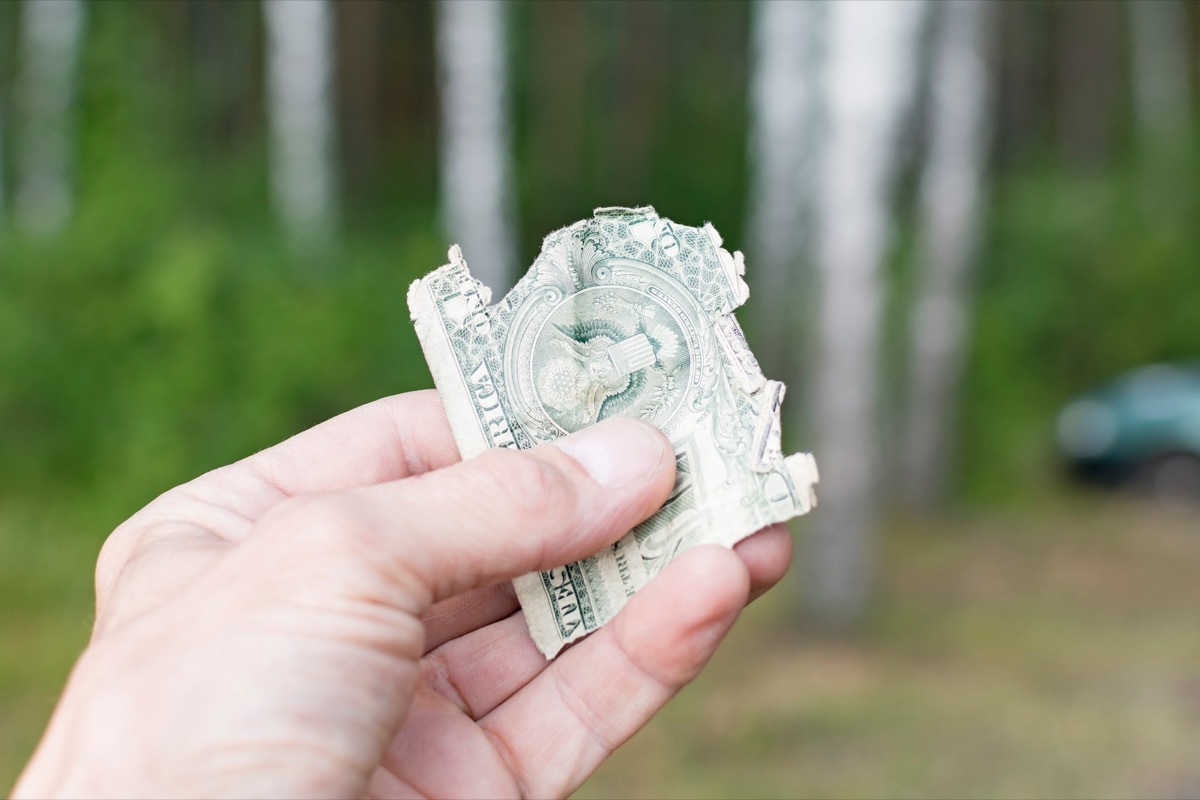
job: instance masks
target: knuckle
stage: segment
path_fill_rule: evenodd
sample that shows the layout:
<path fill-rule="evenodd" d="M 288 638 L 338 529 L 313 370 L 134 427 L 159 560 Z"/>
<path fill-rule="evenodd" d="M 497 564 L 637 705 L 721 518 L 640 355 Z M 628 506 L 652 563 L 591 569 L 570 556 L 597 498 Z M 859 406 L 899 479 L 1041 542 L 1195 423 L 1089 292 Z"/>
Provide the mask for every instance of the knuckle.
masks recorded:
<path fill-rule="evenodd" d="M 361 508 L 349 498 L 340 494 L 296 496 L 281 503 L 269 512 L 268 524 L 289 538 L 294 545 L 321 552 L 340 552 L 370 533 L 370 526 L 366 525 Z"/>
<path fill-rule="evenodd" d="M 93 576 L 98 612 L 106 607 L 109 599 L 114 590 L 119 578 L 131 561 L 135 559 L 139 540 L 128 527 L 122 526 L 109 535 L 103 544 L 97 557 Z"/>
<path fill-rule="evenodd" d="M 333 598 L 350 603 L 346 608 L 360 623 L 372 625 L 373 614 L 386 614 L 388 607 L 405 607 L 422 589 L 414 579 L 412 564 L 407 564 L 415 555 L 404 539 L 389 535 L 387 515 L 381 513 L 365 490 L 349 490 L 325 495 L 300 496 L 284 501 L 272 512 L 271 527 L 259 541 L 265 542 L 273 560 L 271 575 L 265 582 L 277 596 L 310 604 L 326 604 Z"/>
<path fill-rule="evenodd" d="M 129 531 L 122 527 L 112 532 L 106 539 L 101 547 L 97 557 L 95 572 L 96 583 L 98 587 L 111 581 L 131 558 L 135 543 Z"/>
<path fill-rule="evenodd" d="M 97 556 L 94 577 L 98 603 L 103 604 L 119 582 L 130 572 L 146 562 L 162 542 L 171 539 L 171 529 L 169 524 L 161 520 L 146 520 L 140 513 L 115 529 L 104 541 Z"/>

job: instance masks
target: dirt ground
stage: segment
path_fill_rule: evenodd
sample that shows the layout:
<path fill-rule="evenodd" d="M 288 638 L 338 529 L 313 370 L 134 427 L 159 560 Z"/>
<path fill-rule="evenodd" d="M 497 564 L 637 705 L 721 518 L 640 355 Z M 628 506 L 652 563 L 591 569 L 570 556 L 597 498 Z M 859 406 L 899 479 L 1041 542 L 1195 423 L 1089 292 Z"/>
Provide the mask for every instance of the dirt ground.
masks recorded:
<path fill-rule="evenodd" d="M 1037 514 L 896 522 L 887 536 L 884 586 L 865 634 L 857 639 L 834 639 L 802 632 L 794 621 L 799 591 L 793 581 L 748 610 L 709 670 L 584 786 L 579 797 L 1196 797 L 1200 786 L 1200 516 L 1104 501 L 1098 506 L 1076 502 L 1066 508 Z"/>

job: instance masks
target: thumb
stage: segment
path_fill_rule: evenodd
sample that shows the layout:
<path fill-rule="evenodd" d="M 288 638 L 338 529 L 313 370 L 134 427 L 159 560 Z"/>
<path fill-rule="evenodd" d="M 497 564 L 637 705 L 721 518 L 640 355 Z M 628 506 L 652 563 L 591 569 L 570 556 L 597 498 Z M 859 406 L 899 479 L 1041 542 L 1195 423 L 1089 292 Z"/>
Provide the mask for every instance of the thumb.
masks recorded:
<path fill-rule="evenodd" d="M 415 613 L 441 598 L 582 558 L 609 545 L 662 506 L 674 482 L 674 458 L 670 443 L 653 425 L 631 418 L 614 418 L 530 451 L 493 450 L 468 461 L 412 478 L 352 490 L 289 500 L 265 517 L 247 545 L 269 547 L 278 557 L 266 559 L 275 571 L 298 559 L 308 574 L 337 564 L 351 565 L 403 592 L 402 601 Z"/>

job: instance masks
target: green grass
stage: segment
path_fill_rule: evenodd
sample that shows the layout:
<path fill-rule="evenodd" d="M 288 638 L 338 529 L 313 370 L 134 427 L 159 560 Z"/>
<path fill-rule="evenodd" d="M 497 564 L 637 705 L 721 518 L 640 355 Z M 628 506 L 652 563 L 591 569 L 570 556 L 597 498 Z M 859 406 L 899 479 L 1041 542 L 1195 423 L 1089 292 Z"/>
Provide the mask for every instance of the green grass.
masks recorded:
<path fill-rule="evenodd" d="M 790 582 L 749 609 L 708 671 L 581 789 L 580 797 L 854 797 L 1193 796 L 1200 791 L 1200 580 L 1200 517 L 1086 498 L 1039 511 L 933 520 L 895 520 L 887 538 L 885 579 L 875 614 L 860 638 L 831 638 L 800 630 L 792 621 L 798 591 Z M 6 512 L 0 523 L 0 787 L 11 785 L 38 737 L 90 622 L 90 569 L 99 540 L 60 515 Z"/>

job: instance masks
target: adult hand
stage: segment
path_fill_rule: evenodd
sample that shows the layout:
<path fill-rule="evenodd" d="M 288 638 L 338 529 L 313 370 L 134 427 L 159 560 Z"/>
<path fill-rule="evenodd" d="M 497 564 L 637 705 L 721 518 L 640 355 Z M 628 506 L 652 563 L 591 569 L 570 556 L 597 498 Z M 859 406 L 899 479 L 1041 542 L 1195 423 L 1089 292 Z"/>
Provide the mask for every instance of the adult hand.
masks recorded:
<path fill-rule="evenodd" d="M 674 463 L 667 440 L 650 426 L 628 419 L 611 420 L 534 451 L 494 451 L 462 464 L 435 392 L 418 392 L 382 400 L 341 415 L 282 444 L 165 493 L 114 532 L 100 554 L 96 572 L 97 616 L 92 641 L 78 662 L 41 744 L 16 789 L 17 796 L 547 796 L 568 794 L 703 667 L 749 597 L 781 578 L 791 556 L 791 541 L 782 525 L 754 535 L 732 550 L 698 547 L 674 562 L 607 626 L 547 663 L 534 647 L 508 581 L 525 572 L 567 563 L 603 548 L 659 507 L 672 487 Z"/>

